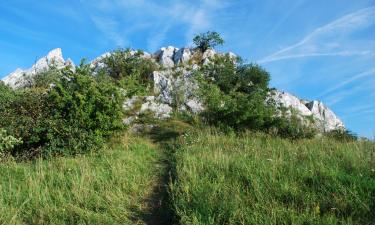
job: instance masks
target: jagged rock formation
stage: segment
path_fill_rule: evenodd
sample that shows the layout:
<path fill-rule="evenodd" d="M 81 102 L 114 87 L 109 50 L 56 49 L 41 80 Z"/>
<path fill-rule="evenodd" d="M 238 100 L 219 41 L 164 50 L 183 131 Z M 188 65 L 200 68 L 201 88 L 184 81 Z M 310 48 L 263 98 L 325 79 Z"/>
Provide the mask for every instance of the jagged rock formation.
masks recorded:
<path fill-rule="evenodd" d="M 321 102 L 317 101 L 310 101 L 302 100 L 293 95 L 289 93 L 275 90 L 272 94 L 272 97 L 275 101 L 277 105 L 296 110 L 300 115 L 305 116 L 311 116 L 314 118 L 316 127 L 323 132 L 327 132 L 340 129 L 340 130 L 345 129 L 343 122 L 336 116 L 332 110 L 331 110 Z"/>
<path fill-rule="evenodd" d="M 61 48 L 57 48 L 49 52 L 47 56 L 43 57 L 36 62 L 31 68 L 24 70 L 19 68 L 7 76 L 3 78 L 4 83 L 8 85 L 13 88 L 20 88 L 29 85 L 30 79 L 34 75 L 47 70 L 52 67 L 56 67 L 58 69 L 68 66 L 74 67 L 74 62 L 70 59 L 65 60 L 63 57 Z"/>
<path fill-rule="evenodd" d="M 151 74 L 154 84 L 154 88 L 155 96 L 138 97 L 134 97 L 125 101 L 123 106 L 125 110 L 135 111 L 132 116 L 124 119 L 124 124 L 130 124 L 134 122 L 141 113 L 152 112 L 156 118 L 162 119 L 169 118 L 173 111 L 172 106 L 178 106 L 178 109 L 182 111 L 186 110 L 196 114 L 204 110 L 203 106 L 196 94 L 197 84 L 193 76 L 194 71 L 199 69 L 199 64 L 205 64 L 210 63 L 210 59 L 218 54 L 223 55 L 210 48 L 204 54 L 192 48 L 177 48 L 170 46 L 161 49 L 153 54 L 144 52 L 138 56 L 150 59 L 159 64 L 160 68 Z M 293 95 L 286 92 L 274 91 L 272 97 L 277 105 L 288 108 L 291 108 L 303 117 L 307 116 L 311 116 L 315 119 L 317 128 L 323 132 L 326 132 L 337 129 L 345 129 L 343 122 L 327 107 L 322 102 L 316 101 L 308 101 L 302 100 Z M 39 60 L 31 68 L 26 70 L 18 69 L 4 78 L 4 83 L 14 88 L 19 88 L 27 86 L 29 78 L 36 74 L 47 70 L 52 66 L 58 68 L 62 68 L 70 65 L 74 67 L 74 63 L 69 59 L 65 61 L 62 55 L 61 49 L 55 49 Z M 105 53 L 92 61 L 90 65 L 94 71 L 106 67 L 102 60 L 112 53 Z M 237 58 L 235 54 L 231 53 L 227 53 L 234 61 Z M 129 55 L 134 56 L 138 51 L 130 51 Z M 132 110 L 137 106 L 137 110 Z"/>

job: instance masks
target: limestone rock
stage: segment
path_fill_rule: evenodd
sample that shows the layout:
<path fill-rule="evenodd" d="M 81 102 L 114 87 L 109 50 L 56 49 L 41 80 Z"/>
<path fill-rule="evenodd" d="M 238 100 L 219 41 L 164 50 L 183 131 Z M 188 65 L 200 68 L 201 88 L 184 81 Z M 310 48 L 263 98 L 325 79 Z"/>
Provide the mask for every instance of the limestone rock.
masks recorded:
<path fill-rule="evenodd" d="M 62 52 L 60 48 L 58 48 L 51 51 L 46 55 L 48 56 L 43 57 L 36 62 L 31 68 L 25 70 L 21 69 L 18 69 L 10 74 L 3 78 L 3 82 L 13 88 L 21 88 L 26 86 L 29 85 L 30 80 L 35 74 L 46 71 L 47 70 L 51 67 L 55 67 L 59 69 L 65 67 L 66 63 L 62 55 Z"/>
<path fill-rule="evenodd" d="M 287 108 L 292 107 L 299 115 L 306 116 L 312 116 L 315 120 L 315 125 L 317 129 L 323 132 L 328 132 L 334 130 L 340 129 L 341 130 L 345 130 L 345 127 L 343 123 L 334 113 L 334 112 L 327 107 L 321 102 L 317 101 L 311 101 L 301 100 L 295 96 L 286 92 L 274 91 L 272 97 L 275 102 L 277 106 L 283 106 Z"/>
<path fill-rule="evenodd" d="M 162 67 L 149 75 L 153 78 L 153 83 L 155 96 L 141 97 L 136 96 L 123 102 L 123 110 L 134 113 L 123 120 L 124 124 L 130 125 L 136 122 L 139 116 L 143 113 L 152 112 L 157 119 L 165 119 L 170 117 L 173 111 L 172 106 L 176 106 L 178 110 L 186 110 L 192 113 L 197 114 L 203 111 L 204 107 L 197 95 L 198 84 L 194 77 L 194 71 L 199 69 L 203 63 L 204 66 L 209 63 L 215 55 L 227 55 L 235 61 L 238 57 L 233 53 L 218 53 L 213 49 L 208 49 L 202 55 L 199 50 L 188 48 L 178 48 L 171 46 L 161 49 L 152 55 L 145 52 L 138 54 L 141 52 L 132 50 L 128 52 L 130 57 L 137 57 L 150 59 L 158 63 Z M 333 111 L 326 106 L 322 102 L 316 101 L 302 100 L 295 96 L 289 93 L 280 91 L 274 91 L 270 98 L 280 107 L 285 107 L 297 112 L 303 119 L 307 116 L 311 116 L 315 119 L 317 128 L 322 132 L 326 132 L 337 129 L 345 129 L 343 122 L 335 115 Z M 44 57 L 40 59 L 29 69 L 18 69 L 7 76 L 3 80 L 5 83 L 14 88 L 24 87 L 30 84 L 30 78 L 37 73 L 47 70 L 52 66 L 60 69 L 70 65 L 74 70 L 75 66 L 73 61 L 69 59 L 65 61 L 60 48 L 51 51 Z M 102 60 L 111 55 L 111 53 L 106 53 L 91 61 L 90 66 L 95 72 L 106 67 Z"/>
<path fill-rule="evenodd" d="M 210 58 L 211 59 L 217 54 L 215 50 L 213 49 L 207 49 L 203 54 L 202 60 L 204 65 L 208 64 L 210 62 Z"/>
<path fill-rule="evenodd" d="M 132 123 L 137 120 L 139 115 L 150 112 L 151 113 L 158 119 L 166 119 L 170 117 L 172 113 L 173 109 L 167 104 L 158 101 L 155 97 L 156 96 L 152 96 L 142 97 L 134 96 L 131 98 L 126 100 L 123 104 L 123 110 L 126 111 L 134 111 L 133 114 L 123 119 L 123 123 L 126 125 L 130 125 Z M 137 107 L 136 103 L 139 102 L 140 104 L 140 108 L 135 108 Z"/>
<path fill-rule="evenodd" d="M 312 101 L 306 104 L 306 105 L 312 113 L 315 118 L 317 118 L 320 123 L 320 125 L 324 132 L 328 132 L 334 130 L 344 130 L 345 128 L 344 124 L 343 123 L 335 114 L 335 113 L 321 102 L 317 101 Z"/>
<path fill-rule="evenodd" d="M 304 116 L 308 116 L 312 115 L 312 113 L 300 99 L 293 95 L 286 92 L 278 91 L 274 91 L 273 99 L 275 100 L 277 106 L 283 106 L 287 108 L 291 107 L 296 110 L 302 115 Z"/>
<path fill-rule="evenodd" d="M 184 104 L 188 107 L 188 108 L 193 114 L 197 114 L 201 113 L 204 109 L 203 105 L 199 100 L 195 99 L 191 99 L 189 100 Z"/>
<path fill-rule="evenodd" d="M 176 65 L 185 64 L 189 62 L 192 56 L 192 51 L 188 48 L 180 48 L 175 54 L 173 58 L 174 62 Z"/>
<path fill-rule="evenodd" d="M 166 119 L 170 117 L 173 110 L 168 104 L 158 103 L 155 98 L 154 96 L 150 96 L 145 98 L 146 102 L 143 104 L 142 105 L 140 110 L 140 114 L 148 112 L 150 112 L 154 113 L 155 118 L 162 119 Z"/>
<path fill-rule="evenodd" d="M 172 46 L 168 46 L 167 48 L 162 48 L 156 53 L 155 54 L 157 58 L 159 64 L 166 68 L 171 68 L 175 66 L 174 60 L 174 56 L 175 54 L 179 49 Z"/>

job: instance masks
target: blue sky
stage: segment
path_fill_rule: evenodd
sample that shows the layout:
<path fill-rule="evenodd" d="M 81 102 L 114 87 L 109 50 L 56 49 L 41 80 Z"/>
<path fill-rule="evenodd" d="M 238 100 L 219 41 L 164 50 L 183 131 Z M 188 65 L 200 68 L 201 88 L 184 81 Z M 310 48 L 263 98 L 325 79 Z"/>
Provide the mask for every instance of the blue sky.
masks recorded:
<path fill-rule="evenodd" d="M 176 0 L 172 1 L 164 0 L 157 1 L 145 0 L 41 0 L 37 1 L 25 0 L 1 0 L 0 6 L 0 78 L 18 67 L 29 68 L 35 60 L 54 48 L 59 47 L 63 49 L 64 57 L 70 57 L 77 63 L 84 57 L 90 59 L 118 47 L 130 47 L 153 52 L 163 46 L 171 45 L 178 46 L 190 46 L 193 35 L 208 30 L 215 30 L 222 34 L 226 42 L 220 51 L 232 51 L 250 62 L 257 62 L 267 69 L 272 75 L 271 85 L 306 99 L 319 99 L 333 109 L 350 129 L 363 136 L 375 138 L 375 0 L 236 0 L 192 0 L 188 1 Z"/>

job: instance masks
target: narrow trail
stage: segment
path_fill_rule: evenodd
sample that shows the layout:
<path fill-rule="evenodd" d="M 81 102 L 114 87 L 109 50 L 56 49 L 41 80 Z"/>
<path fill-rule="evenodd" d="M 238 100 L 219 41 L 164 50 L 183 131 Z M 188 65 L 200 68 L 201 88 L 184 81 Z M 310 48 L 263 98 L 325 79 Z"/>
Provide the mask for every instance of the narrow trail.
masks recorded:
<path fill-rule="evenodd" d="M 144 135 L 154 143 L 157 150 L 160 155 L 159 161 L 155 165 L 155 169 L 158 177 L 153 185 L 151 193 L 144 200 L 144 209 L 137 216 L 138 220 L 140 224 L 155 225 L 166 225 L 175 224 L 176 220 L 176 217 L 173 211 L 171 204 L 169 192 L 169 184 L 174 178 L 174 143 L 176 139 L 182 133 L 173 127 L 158 126 L 154 128 L 148 133 Z"/>

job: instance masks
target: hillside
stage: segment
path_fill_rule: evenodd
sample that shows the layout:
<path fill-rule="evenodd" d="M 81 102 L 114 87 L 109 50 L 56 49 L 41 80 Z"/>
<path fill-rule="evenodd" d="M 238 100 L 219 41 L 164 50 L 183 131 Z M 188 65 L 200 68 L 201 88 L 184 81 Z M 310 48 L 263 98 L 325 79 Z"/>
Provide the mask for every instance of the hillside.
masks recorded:
<path fill-rule="evenodd" d="M 321 102 L 301 99 L 289 93 L 268 86 L 272 75 L 259 65 L 245 62 L 235 53 L 219 53 L 213 47 L 225 43 L 217 32 L 208 32 L 194 37 L 195 48 L 177 48 L 170 46 L 151 54 L 140 50 L 120 49 L 106 53 L 88 63 L 82 62 L 78 65 L 63 57 L 61 49 L 52 50 L 28 69 L 18 69 L 4 78 L 0 85 L 0 224 L 218 224 L 375 224 L 375 143 L 351 133 L 335 113 Z"/>
<path fill-rule="evenodd" d="M 257 133 L 245 133 L 238 136 L 225 134 L 215 129 L 194 128 L 171 121 L 160 125 L 141 137 L 131 135 L 117 136 L 104 148 L 97 153 L 79 157 L 68 157 L 46 160 L 38 160 L 34 163 L 24 162 L 20 163 L 9 160 L 1 162 L 0 223 L 7 224 L 374 224 L 375 180 L 375 160 L 374 156 L 375 144 L 368 142 L 342 142 L 331 139 L 320 139 L 293 141 L 267 136 Z"/>

